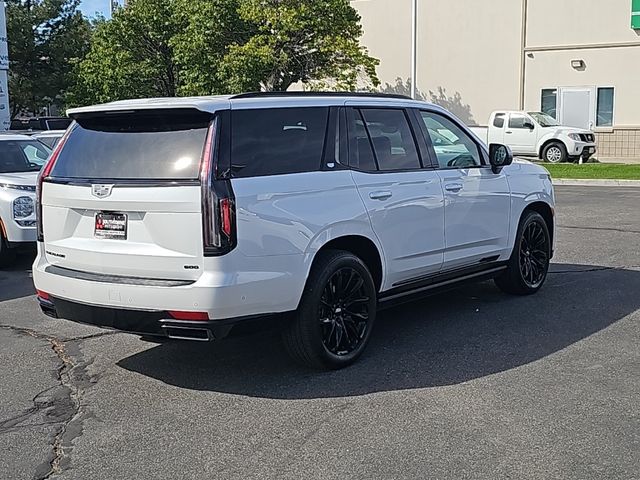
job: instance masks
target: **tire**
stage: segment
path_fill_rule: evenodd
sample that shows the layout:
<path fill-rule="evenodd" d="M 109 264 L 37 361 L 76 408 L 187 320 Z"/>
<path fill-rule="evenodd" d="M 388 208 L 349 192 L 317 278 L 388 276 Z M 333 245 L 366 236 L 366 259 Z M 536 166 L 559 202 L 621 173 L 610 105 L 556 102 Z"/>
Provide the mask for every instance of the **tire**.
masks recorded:
<path fill-rule="evenodd" d="M 542 157 L 544 161 L 551 163 L 561 163 L 566 161 L 568 157 L 567 151 L 565 145 L 560 142 L 552 142 L 546 146 L 543 150 Z"/>
<path fill-rule="evenodd" d="M 541 215 L 533 211 L 525 211 L 519 225 L 514 248 L 506 271 L 494 280 L 496 284 L 503 292 L 516 295 L 530 295 L 535 293 L 543 286 L 548 273 L 551 249 L 551 240 L 547 224 Z"/>
<path fill-rule="evenodd" d="M 358 257 L 346 251 L 330 250 L 325 252 L 320 252 L 314 262 L 302 296 L 300 304 L 293 320 L 285 329 L 283 335 L 285 347 L 292 359 L 303 365 L 317 369 L 333 370 L 343 368 L 355 362 L 363 352 L 369 340 L 376 316 L 377 301 L 375 284 L 367 267 Z"/>

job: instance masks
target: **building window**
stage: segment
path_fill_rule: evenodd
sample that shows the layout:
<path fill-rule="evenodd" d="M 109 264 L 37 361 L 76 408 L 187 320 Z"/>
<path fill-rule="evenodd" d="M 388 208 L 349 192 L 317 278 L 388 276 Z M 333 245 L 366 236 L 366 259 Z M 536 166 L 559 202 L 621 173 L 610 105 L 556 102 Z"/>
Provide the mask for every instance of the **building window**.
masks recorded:
<path fill-rule="evenodd" d="M 541 111 L 557 120 L 557 89 L 543 89 L 541 92 Z"/>
<path fill-rule="evenodd" d="M 598 88 L 597 97 L 597 117 L 596 126 L 601 127 L 608 127 L 613 126 L 614 91 L 615 90 L 611 87 L 605 88 Z"/>

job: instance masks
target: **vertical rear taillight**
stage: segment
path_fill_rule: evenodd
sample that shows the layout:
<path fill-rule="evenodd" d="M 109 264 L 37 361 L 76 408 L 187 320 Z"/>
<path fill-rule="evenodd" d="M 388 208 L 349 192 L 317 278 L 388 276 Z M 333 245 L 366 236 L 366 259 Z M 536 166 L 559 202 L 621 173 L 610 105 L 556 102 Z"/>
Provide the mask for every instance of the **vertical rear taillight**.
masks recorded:
<path fill-rule="evenodd" d="M 50 175 L 60 154 L 61 151 L 74 127 L 73 123 L 65 133 L 57 145 L 44 166 L 40 171 L 37 179 L 36 190 L 36 208 L 37 230 L 37 242 L 43 242 L 44 240 L 42 213 L 42 193 L 43 183 Z"/>
<path fill-rule="evenodd" d="M 229 179 L 217 179 L 214 174 L 219 142 L 218 140 L 219 118 L 216 118 L 211 124 L 208 131 L 202 159 L 200 175 L 202 198 L 203 247 L 205 256 L 217 256 L 226 254 L 236 246 L 235 200 Z"/>

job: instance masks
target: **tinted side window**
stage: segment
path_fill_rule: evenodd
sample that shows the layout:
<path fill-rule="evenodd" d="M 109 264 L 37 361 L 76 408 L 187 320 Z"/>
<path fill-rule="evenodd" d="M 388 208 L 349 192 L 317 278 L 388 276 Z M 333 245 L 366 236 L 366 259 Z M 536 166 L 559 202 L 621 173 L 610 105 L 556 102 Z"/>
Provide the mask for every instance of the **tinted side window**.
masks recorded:
<path fill-rule="evenodd" d="M 524 124 L 526 120 L 526 116 L 519 114 L 512 114 L 510 115 L 509 124 L 509 128 L 521 129 L 525 128 Z"/>
<path fill-rule="evenodd" d="M 501 113 L 497 114 L 494 119 L 493 126 L 498 128 L 502 128 L 504 127 L 505 119 L 505 114 Z"/>
<path fill-rule="evenodd" d="M 424 122 L 440 168 L 465 168 L 482 165 L 479 149 L 476 144 L 466 132 L 449 119 L 441 115 L 431 112 L 422 111 L 421 114 Z"/>
<path fill-rule="evenodd" d="M 359 110 L 351 109 L 348 113 L 348 130 L 350 141 L 350 165 L 355 168 L 365 171 L 377 171 L 377 166 L 370 140 L 366 130 L 365 123 Z"/>
<path fill-rule="evenodd" d="M 11 173 L 33 171 L 38 171 L 39 167 L 31 168 L 25 156 L 23 151 L 17 143 L 12 141 L 0 141 L 0 173 Z"/>
<path fill-rule="evenodd" d="M 72 120 L 67 118 L 61 118 L 59 119 L 54 119 L 46 120 L 46 123 L 49 130 L 66 130 L 71 124 Z"/>
<path fill-rule="evenodd" d="M 386 171 L 414 169 L 420 169 L 421 165 L 414 139 L 404 110 L 388 109 L 362 109 L 361 113 L 373 147 L 379 170 Z"/>
<path fill-rule="evenodd" d="M 49 156 L 51 152 L 47 147 L 39 142 L 20 142 L 19 144 L 23 151 L 29 163 L 40 167 L 44 165 Z"/>
<path fill-rule="evenodd" d="M 238 178 L 306 172 L 319 170 L 323 153 L 329 112 L 329 108 L 279 108 L 275 109 L 240 110 L 232 112 L 231 127 L 231 162 L 232 176 Z"/>

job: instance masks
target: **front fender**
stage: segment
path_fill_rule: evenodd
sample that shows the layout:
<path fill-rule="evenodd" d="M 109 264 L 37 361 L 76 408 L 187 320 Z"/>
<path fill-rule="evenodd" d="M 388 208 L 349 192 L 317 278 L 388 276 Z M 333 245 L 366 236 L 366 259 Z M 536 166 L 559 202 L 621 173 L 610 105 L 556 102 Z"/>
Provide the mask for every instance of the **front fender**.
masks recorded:
<path fill-rule="evenodd" d="M 540 138 L 537 144 L 536 149 L 538 156 L 542 159 L 542 151 L 544 147 L 548 142 L 553 140 L 558 141 L 564 144 L 568 151 L 570 150 L 569 145 L 570 140 L 567 135 L 562 133 L 558 131 L 558 132 L 549 133 Z"/>

